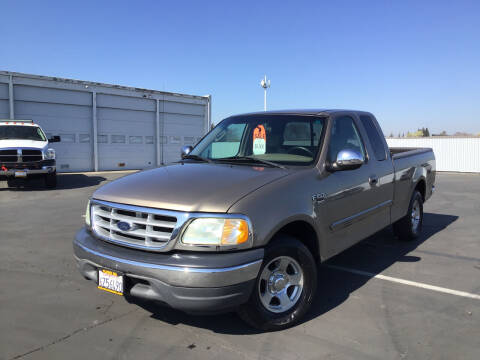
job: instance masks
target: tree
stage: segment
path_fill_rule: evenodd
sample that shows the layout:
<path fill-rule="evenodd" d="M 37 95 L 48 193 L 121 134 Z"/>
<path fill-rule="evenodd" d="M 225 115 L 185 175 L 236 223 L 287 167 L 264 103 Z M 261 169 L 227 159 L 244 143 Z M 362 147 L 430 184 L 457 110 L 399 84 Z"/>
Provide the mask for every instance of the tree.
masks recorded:
<path fill-rule="evenodd" d="M 447 132 L 445 130 L 441 132 L 440 135 L 443 136 L 447 136 Z"/>
<path fill-rule="evenodd" d="M 389 136 L 391 138 L 395 137 L 394 136 L 392 131 Z"/>
<path fill-rule="evenodd" d="M 407 132 L 407 137 L 423 137 L 423 130 L 421 129 L 419 129 L 415 132 Z"/>
<path fill-rule="evenodd" d="M 424 135 L 424 137 L 430 137 L 430 134 L 428 128 L 425 128 Z"/>

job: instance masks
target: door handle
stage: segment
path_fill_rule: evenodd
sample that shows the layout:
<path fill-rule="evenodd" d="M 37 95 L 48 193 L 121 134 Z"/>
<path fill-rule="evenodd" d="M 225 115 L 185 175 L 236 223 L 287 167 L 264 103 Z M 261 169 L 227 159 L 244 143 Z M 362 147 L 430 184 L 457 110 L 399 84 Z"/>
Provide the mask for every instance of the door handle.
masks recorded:
<path fill-rule="evenodd" d="M 369 181 L 370 185 L 372 185 L 373 186 L 378 184 L 378 180 L 379 180 L 377 176 L 376 175 L 372 175 L 371 177 L 370 175 Z"/>

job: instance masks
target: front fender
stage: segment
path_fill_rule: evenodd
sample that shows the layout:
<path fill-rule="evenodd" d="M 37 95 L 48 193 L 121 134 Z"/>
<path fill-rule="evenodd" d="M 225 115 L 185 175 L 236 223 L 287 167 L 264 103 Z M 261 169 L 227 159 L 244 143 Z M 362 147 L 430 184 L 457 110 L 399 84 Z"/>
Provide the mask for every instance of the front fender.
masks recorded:
<path fill-rule="evenodd" d="M 307 169 L 293 174 L 261 188 L 243 198 L 237 202 L 229 209 L 228 213 L 239 213 L 247 215 L 251 220 L 254 234 L 253 247 L 260 247 L 265 246 L 282 227 L 294 221 L 302 221 L 307 223 L 313 228 L 318 240 L 318 235 L 315 224 L 315 214 L 313 206 L 312 197 L 318 187 L 318 169 Z"/>

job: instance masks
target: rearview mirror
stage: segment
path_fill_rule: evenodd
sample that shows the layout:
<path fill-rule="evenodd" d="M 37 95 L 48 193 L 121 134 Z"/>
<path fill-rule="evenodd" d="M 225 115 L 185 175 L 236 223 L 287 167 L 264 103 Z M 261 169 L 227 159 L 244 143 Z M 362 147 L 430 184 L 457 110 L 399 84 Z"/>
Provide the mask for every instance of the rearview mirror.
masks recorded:
<path fill-rule="evenodd" d="M 338 153 L 336 161 L 332 165 L 332 169 L 336 171 L 343 170 L 352 170 L 360 167 L 364 163 L 364 159 L 362 155 L 356 151 L 351 149 L 344 149 Z"/>
<path fill-rule="evenodd" d="M 184 146 L 183 148 L 182 146 L 181 155 L 182 159 L 192 151 L 193 147 L 191 146 Z"/>
<path fill-rule="evenodd" d="M 60 142 L 61 141 L 61 137 L 59 136 L 52 136 L 49 140 L 48 138 L 48 142 L 52 143 L 56 142 Z"/>

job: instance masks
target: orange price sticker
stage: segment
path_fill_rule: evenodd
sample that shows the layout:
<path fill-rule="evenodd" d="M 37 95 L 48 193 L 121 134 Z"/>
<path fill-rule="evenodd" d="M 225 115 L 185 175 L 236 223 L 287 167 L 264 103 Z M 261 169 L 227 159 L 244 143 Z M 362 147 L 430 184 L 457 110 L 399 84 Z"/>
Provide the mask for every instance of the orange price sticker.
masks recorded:
<path fill-rule="evenodd" d="M 266 150 L 266 134 L 265 129 L 263 125 L 259 125 L 254 129 L 253 134 L 253 153 L 254 155 L 265 154 Z"/>

